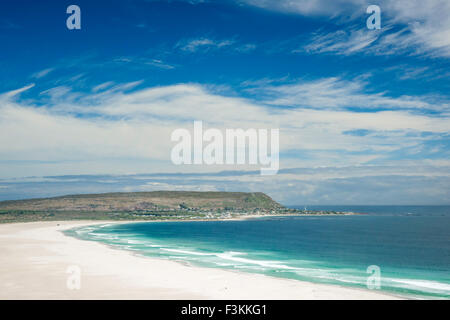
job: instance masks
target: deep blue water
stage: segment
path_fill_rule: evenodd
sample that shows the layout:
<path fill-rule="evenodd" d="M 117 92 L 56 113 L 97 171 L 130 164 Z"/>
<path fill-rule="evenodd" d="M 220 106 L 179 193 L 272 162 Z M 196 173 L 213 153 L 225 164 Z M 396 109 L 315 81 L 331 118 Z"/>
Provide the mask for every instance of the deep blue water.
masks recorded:
<path fill-rule="evenodd" d="M 278 277 L 366 288 L 369 274 L 366 269 L 371 265 L 380 270 L 381 290 L 404 296 L 423 298 L 450 298 L 450 206 L 328 206 L 324 207 L 308 207 L 308 209 L 322 209 L 368 213 L 364 215 L 344 216 L 311 216 L 264 218 L 240 221 L 176 222 L 138 223 L 84 227 L 67 232 L 83 239 L 99 241 L 122 248 L 136 251 L 144 255 L 184 261 L 196 265 L 261 273 Z"/>

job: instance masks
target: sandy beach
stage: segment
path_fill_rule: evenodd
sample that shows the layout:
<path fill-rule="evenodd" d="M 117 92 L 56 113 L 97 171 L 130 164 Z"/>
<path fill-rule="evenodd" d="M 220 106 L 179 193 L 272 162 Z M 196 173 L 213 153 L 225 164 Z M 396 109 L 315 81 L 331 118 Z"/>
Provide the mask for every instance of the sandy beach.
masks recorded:
<path fill-rule="evenodd" d="M 113 249 L 100 243 L 80 240 L 65 235 L 60 231 L 78 226 L 98 224 L 107 222 L 81 221 L 68 221 L 66 222 L 40 222 L 5 224 L 0 225 L 0 299 L 189 299 L 397 299 L 395 297 L 375 291 L 355 289 L 276 278 L 256 274 L 252 274 L 209 268 L 192 267 L 173 261 L 138 256 L 129 251 Z M 80 289 L 70 289 L 67 283 L 72 275 L 68 271 L 76 269 L 80 271 Z"/>

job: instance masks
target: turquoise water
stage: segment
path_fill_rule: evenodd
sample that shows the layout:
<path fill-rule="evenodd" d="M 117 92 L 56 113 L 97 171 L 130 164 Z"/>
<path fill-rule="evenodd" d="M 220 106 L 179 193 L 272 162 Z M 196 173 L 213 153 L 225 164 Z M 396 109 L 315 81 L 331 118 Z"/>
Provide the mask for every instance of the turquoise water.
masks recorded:
<path fill-rule="evenodd" d="M 155 222 L 92 226 L 73 229 L 66 232 L 81 239 L 99 241 L 120 248 L 134 251 L 142 255 L 182 261 L 194 265 L 266 274 L 271 276 L 363 288 L 367 288 L 368 266 L 378 266 L 380 271 L 380 290 L 403 296 L 419 298 L 450 298 L 450 206 L 432 207 L 381 207 L 317 207 L 313 209 L 332 209 L 367 213 L 366 215 L 348 216 L 318 216 L 262 218 L 240 221 L 174 222 Z"/>

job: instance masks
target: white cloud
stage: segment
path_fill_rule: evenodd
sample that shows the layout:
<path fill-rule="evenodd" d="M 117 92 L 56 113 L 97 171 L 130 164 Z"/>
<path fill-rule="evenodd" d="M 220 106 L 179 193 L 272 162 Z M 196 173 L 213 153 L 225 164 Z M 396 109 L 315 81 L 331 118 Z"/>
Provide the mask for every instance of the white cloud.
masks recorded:
<path fill-rule="evenodd" d="M 417 46 L 416 53 L 425 53 L 436 56 L 450 57 L 450 1 L 444 0 L 430 0 L 426 1 L 414 0 L 385 1 L 381 4 L 386 7 L 385 11 L 392 20 L 393 23 L 402 23 L 408 26 L 410 33 L 404 36 L 403 42 L 415 43 Z"/>
<path fill-rule="evenodd" d="M 424 77 L 431 74 L 435 75 L 432 70 L 431 71 L 429 67 L 409 67 L 404 65 L 399 67 L 401 68 L 397 68 L 397 71 L 401 71 L 401 76 L 400 74 L 399 79 L 403 80 L 416 79 L 422 77 Z"/>
<path fill-rule="evenodd" d="M 365 49 L 370 46 L 373 42 L 377 40 L 380 33 L 379 31 L 368 31 L 364 29 L 358 30 L 340 30 L 330 33 L 319 33 L 313 36 L 310 43 L 303 48 L 294 50 L 293 52 L 300 52 L 304 51 L 312 53 L 338 53 L 344 55 L 350 55 Z"/>
<path fill-rule="evenodd" d="M 171 64 L 167 63 L 160 59 L 152 58 L 141 56 L 137 56 L 133 57 L 119 57 L 112 60 L 112 63 L 119 64 L 126 64 L 130 66 L 131 67 L 138 67 L 148 66 L 168 70 L 175 69 L 175 66 Z"/>
<path fill-rule="evenodd" d="M 429 0 L 425 1 L 419 0 L 382 0 L 375 3 L 381 7 L 382 27 L 382 32 L 365 29 L 365 20 L 360 17 L 368 17 L 364 10 L 373 2 L 368 0 L 299 0 L 295 1 L 287 0 L 240 0 L 248 4 L 270 10 L 300 14 L 306 16 L 327 17 L 334 20 L 341 30 L 330 33 L 323 32 L 312 37 L 311 44 L 306 48 L 311 52 L 330 52 L 347 55 L 357 53 L 385 55 L 394 54 L 405 54 L 424 55 L 432 57 L 450 57 L 450 0 Z M 394 26 L 401 28 L 390 29 Z"/>
<path fill-rule="evenodd" d="M 442 97 L 436 102 L 437 97 L 429 96 L 424 96 L 418 97 L 405 95 L 398 97 L 391 97 L 383 92 L 369 92 L 366 88 L 366 84 L 362 79 L 344 80 L 338 77 L 329 77 L 311 81 L 299 81 L 288 84 L 278 85 L 271 85 L 269 84 L 247 89 L 251 92 L 257 93 L 266 97 L 266 103 L 273 105 L 280 105 L 302 107 L 320 109 L 330 109 L 355 108 L 366 110 L 374 109 L 393 110 L 404 110 L 402 109 L 414 110 L 422 112 L 427 111 L 450 112 L 450 101 Z"/>
<path fill-rule="evenodd" d="M 32 78 L 39 79 L 44 77 L 54 70 L 54 68 L 48 68 L 43 70 L 42 70 L 33 74 L 32 77 Z"/>
<path fill-rule="evenodd" d="M 174 47 L 185 52 L 193 53 L 198 52 L 207 52 L 215 50 L 223 49 L 227 49 L 232 52 L 243 53 L 248 53 L 253 51 L 258 47 L 252 43 L 242 43 L 234 39 L 215 39 L 208 37 L 199 37 L 201 38 L 189 39 L 185 39 L 178 42 Z"/>
<path fill-rule="evenodd" d="M 296 13 L 305 15 L 334 17 L 348 10 L 352 9 L 356 5 L 366 1 L 356 0 L 294 0 L 296 1 L 288 0 L 237 0 L 237 2 L 245 3 L 254 6 L 270 10 L 292 13 Z"/>
<path fill-rule="evenodd" d="M 115 84 L 113 83 L 115 82 L 109 81 L 102 83 L 92 88 L 92 89 L 93 92 L 97 92 L 107 88 Z"/>
<path fill-rule="evenodd" d="M 152 59 L 150 60 L 145 62 L 146 65 L 153 66 L 158 68 L 170 70 L 175 68 L 174 66 L 163 62 L 162 60 L 158 59 Z"/>
<path fill-rule="evenodd" d="M 227 39 L 223 40 L 216 40 L 208 38 L 199 38 L 197 39 L 192 39 L 187 41 L 183 41 L 179 42 L 176 46 L 180 48 L 184 51 L 195 52 L 199 50 L 200 49 L 207 49 L 205 50 L 216 48 L 221 48 L 231 46 L 236 41 Z"/>
<path fill-rule="evenodd" d="M 381 93 L 365 93 L 363 85 L 357 81 L 348 83 L 335 77 L 314 81 L 266 87 L 275 98 L 267 102 L 288 104 L 291 108 L 279 108 L 269 107 L 264 103 L 241 98 L 221 95 L 201 85 L 187 84 L 148 88 L 130 92 L 139 82 L 116 85 L 106 90 L 86 95 L 68 90 L 50 89 L 46 93 L 58 92 L 48 104 L 37 108 L 30 101 L 22 102 L 13 98 L 31 86 L 3 94 L 0 103 L 0 159 L 4 161 L 0 175 L 22 172 L 25 166 L 30 167 L 30 174 L 40 175 L 44 167 L 47 173 L 58 168 L 58 174 L 113 172 L 120 173 L 161 171 L 163 167 L 170 171 L 188 170 L 207 171 L 222 169 L 208 167 L 184 168 L 170 165 L 170 151 L 173 145 L 169 136 L 175 128 L 191 128 L 194 120 L 203 120 L 205 127 L 228 128 L 281 128 L 281 152 L 308 152 L 308 159 L 300 156 L 281 158 L 283 167 L 292 167 L 304 165 L 338 165 L 363 164 L 383 157 L 392 152 L 406 148 L 417 148 L 427 141 L 450 131 L 449 113 L 442 113 L 439 117 L 415 113 L 416 108 L 425 107 L 438 111 L 442 106 L 418 97 L 407 97 L 393 98 Z M 359 129 L 370 130 L 370 134 L 362 137 L 344 133 Z M 365 112 L 356 112 L 344 109 L 350 104 L 366 107 Z M 387 106 L 387 111 L 370 112 L 370 107 Z M 429 132 L 432 136 L 422 137 L 420 132 Z M 34 162 L 25 165 L 22 161 Z"/>
<path fill-rule="evenodd" d="M 23 92 L 28 90 L 34 87 L 36 85 L 33 83 L 31 84 L 21 88 L 4 93 L 0 95 L 0 99 L 3 100 L 7 100 L 5 99 L 11 98 L 18 95 Z"/>

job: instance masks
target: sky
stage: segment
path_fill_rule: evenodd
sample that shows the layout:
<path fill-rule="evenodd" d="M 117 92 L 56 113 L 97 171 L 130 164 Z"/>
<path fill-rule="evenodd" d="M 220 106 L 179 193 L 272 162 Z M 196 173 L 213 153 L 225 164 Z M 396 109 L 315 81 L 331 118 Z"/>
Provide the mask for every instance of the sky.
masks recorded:
<path fill-rule="evenodd" d="M 9 1 L 2 1 L 0 19 L 0 200 L 90 192 L 172 190 L 263 191 L 284 204 L 450 204 L 450 112 L 450 2 L 446 0 L 382 0 L 376 1 L 354 0 L 207 0 Z M 189 128 L 199 119 L 209 128 L 280 128 L 280 169 L 277 175 L 264 178 L 254 166 L 175 165 L 170 161 L 171 132 L 177 128 Z M 66 26 L 67 6 L 77 4 L 81 10 L 81 30 L 69 30 Z M 366 8 L 374 3 L 381 8 L 381 30 L 368 30 Z"/>

